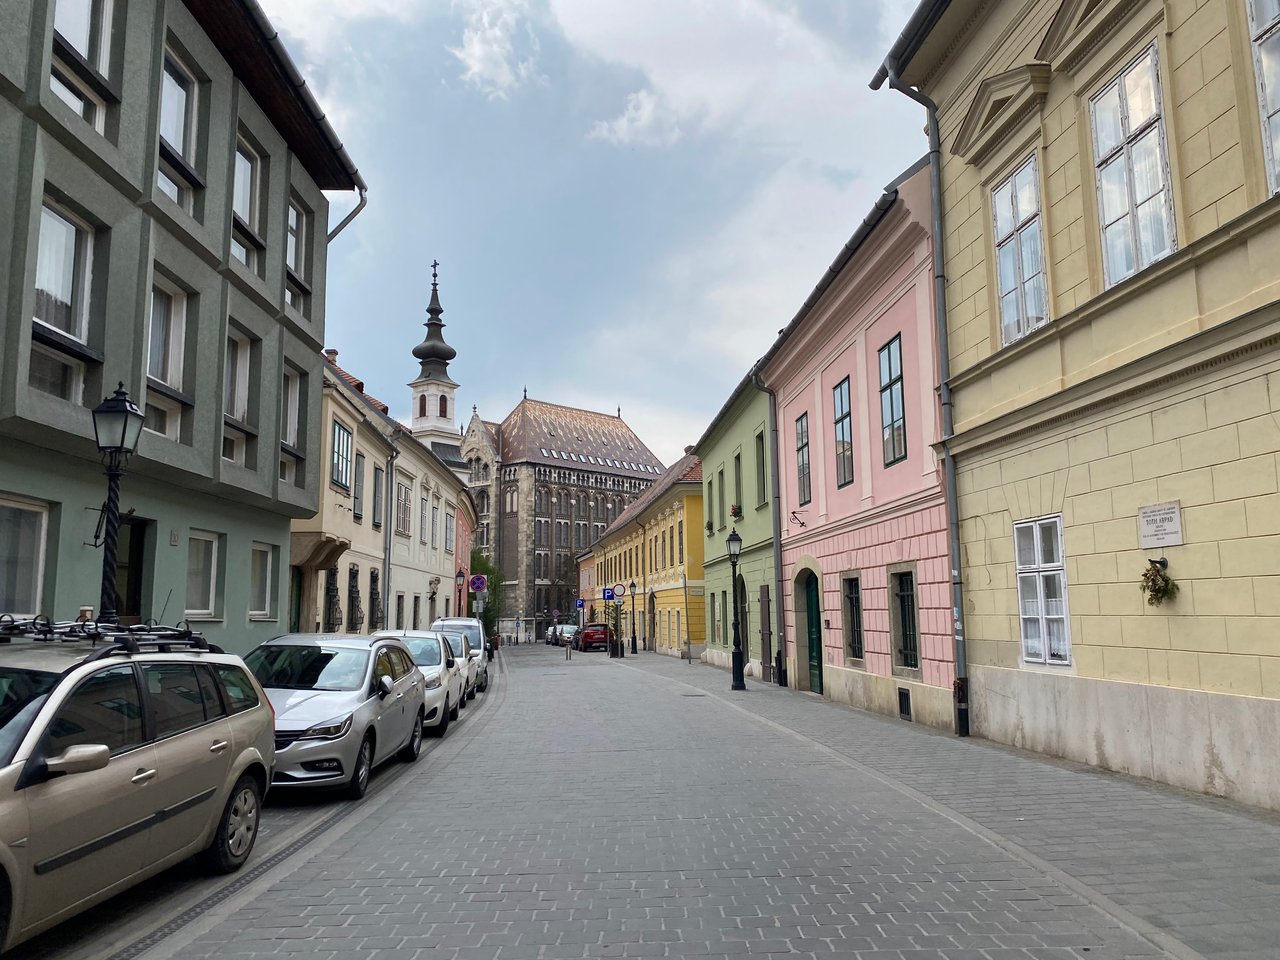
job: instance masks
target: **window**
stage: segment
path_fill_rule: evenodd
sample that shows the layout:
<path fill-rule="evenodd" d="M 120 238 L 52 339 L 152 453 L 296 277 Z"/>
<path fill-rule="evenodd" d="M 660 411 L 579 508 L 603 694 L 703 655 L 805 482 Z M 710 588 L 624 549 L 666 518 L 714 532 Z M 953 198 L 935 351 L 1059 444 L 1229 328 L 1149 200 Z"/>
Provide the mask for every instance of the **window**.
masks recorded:
<path fill-rule="evenodd" d="M 59 756 L 70 747 L 85 744 L 107 744 L 113 756 L 140 746 L 144 739 L 142 702 L 133 666 L 127 664 L 102 670 L 85 679 L 65 701 L 47 728 L 40 745 L 40 753 L 45 757 Z"/>
<path fill-rule="evenodd" d="M 1255 66 L 1263 124 L 1263 139 L 1268 163 L 1269 181 L 1272 192 L 1280 191 L 1280 28 L 1280 0 L 1254 0 L 1249 4 Z"/>
<path fill-rule="evenodd" d="M 349 488 L 351 483 L 351 470 L 352 436 L 351 431 L 339 421 L 334 420 L 332 431 L 331 482 L 345 489 Z M 363 464 L 363 457 L 360 457 L 360 463 Z"/>
<path fill-rule="evenodd" d="M 214 617 L 217 594 L 219 537 L 215 534 L 192 530 L 189 535 L 186 606 L 185 611 L 187 618 L 210 619 Z"/>
<path fill-rule="evenodd" d="M 47 521 L 47 511 L 44 507 L 17 501 L 0 499 L 0 614 L 9 614 L 17 618 L 34 616 L 41 612 Z"/>
<path fill-rule="evenodd" d="M 897 664 L 902 667 L 912 669 L 919 669 L 919 646 L 914 585 L 914 573 L 909 571 L 890 574 L 890 586 L 895 604 L 894 626 L 897 644 Z"/>
<path fill-rule="evenodd" d="M 1014 524 L 1014 532 L 1020 618 L 1020 629 L 1024 660 L 1030 662 L 1065 665 L 1070 663 L 1070 652 L 1061 515 Z"/>
<path fill-rule="evenodd" d="M 363 498 L 364 488 L 365 456 L 357 452 L 355 459 L 355 464 L 352 506 L 353 519 L 360 522 L 363 518 L 364 512 L 363 508 L 364 504 Z"/>
<path fill-rule="evenodd" d="M 268 544 L 254 543 L 251 549 L 249 619 L 270 619 L 272 615 L 273 581 L 273 564 L 274 548 Z"/>
<path fill-rule="evenodd" d="M 1091 101 L 1098 198 L 1107 286 L 1115 284 L 1171 252 L 1175 246 L 1156 50 L 1154 44 Z"/>
<path fill-rule="evenodd" d="M 87 339 L 93 232 L 88 226 L 65 210 L 47 202 L 42 206 L 37 259 L 34 320 L 81 342 Z"/>
<path fill-rule="evenodd" d="M 397 534 L 407 536 L 411 534 L 412 523 L 411 490 L 407 485 L 397 482 L 396 487 L 396 493 L 397 497 L 395 529 Z"/>
<path fill-rule="evenodd" d="M 83 394 L 83 370 L 80 364 L 73 362 L 60 352 L 32 343 L 29 368 L 29 384 L 32 388 L 73 403 L 81 403 Z"/>
<path fill-rule="evenodd" d="M 442 394 L 439 398 L 439 415 L 442 419 L 448 417 L 448 397 Z"/>
<path fill-rule="evenodd" d="M 993 191 L 992 198 L 997 254 L 998 287 L 1003 344 L 1009 345 L 1048 321 L 1036 157 L 1032 156 Z"/>
<path fill-rule="evenodd" d="M 836 477 L 837 487 L 842 487 L 852 483 L 854 478 L 850 404 L 850 380 L 847 376 L 833 390 L 834 429 Z"/>
<path fill-rule="evenodd" d="M 258 706 L 259 700 L 256 689 L 245 670 L 234 665 L 214 663 L 211 666 L 219 681 L 225 695 L 228 708 L 233 715 Z"/>
<path fill-rule="evenodd" d="M 236 148 L 233 166 L 233 183 L 232 198 L 233 226 L 231 244 L 231 255 L 251 270 L 259 272 L 259 253 L 266 247 L 258 234 L 260 191 L 259 177 L 261 164 L 256 154 L 242 142 Z"/>
<path fill-rule="evenodd" d="M 724 469 L 719 469 L 716 476 L 718 495 L 717 505 L 718 509 L 718 527 L 723 530 L 726 525 L 726 486 L 724 473 Z"/>
<path fill-rule="evenodd" d="M 397 593 L 395 605 L 395 629 L 404 630 L 405 597 L 404 593 Z"/>
<path fill-rule="evenodd" d="M 882 419 L 882 437 L 884 461 L 886 467 L 906 459 L 907 455 L 901 346 L 901 336 L 897 335 L 879 351 L 880 396 Z"/>
<path fill-rule="evenodd" d="M 383 468 L 377 466 L 373 467 L 372 517 L 372 525 L 379 528 L 382 523 L 384 472 Z"/>
<path fill-rule="evenodd" d="M 737 452 L 734 457 L 734 471 L 735 493 L 734 504 L 741 511 L 743 507 L 742 486 L 743 484 L 741 454 Z"/>
<path fill-rule="evenodd" d="M 758 433 L 755 438 L 755 462 L 757 503 L 760 507 L 767 503 L 766 455 L 765 438 L 763 433 Z"/>
<path fill-rule="evenodd" d="M 796 419 L 797 487 L 799 505 L 808 504 L 811 500 L 809 452 L 809 437 L 807 412 Z"/>
<path fill-rule="evenodd" d="M 429 539 L 429 503 L 426 497 L 420 499 L 420 542 L 427 543 Z"/>
<path fill-rule="evenodd" d="M 852 577 L 844 579 L 845 609 L 845 634 L 849 657 L 853 659 L 865 659 L 865 653 L 862 615 L 862 604 L 859 577 Z"/>
<path fill-rule="evenodd" d="M 234 332 L 228 334 L 226 348 L 226 363 L 224 393 L 224 404 L 223 459 L 246 466 L 249 436 L 243 428 L 248 422 L 248 401 L 251 359 L 251 349 L 249 341 L 243 336 Z"/>
<path fill-rule="evenodd" d="M 427 416 L 427 398 L 425 394 L 419 396 L 418 411 L 418 418 L 424 418 Z"/>
<path fill-rule="evenodd" d="M 439 516 L 440 510 L 438 501 L 433 502 L 431 517 L 431 547 L 434 549 L 438 548 L 438 544 Z"/>
<path fill-rule="evenodd" d="M 416 630 L 420 629 L 421 596 L 416 593 L 413 597 L 412 612 L 411 629 Z"/>
<path fill-rule="evenodd" d="M 684 564 L 684 542 L 683 519 L 678 521 L 677 545 L 678 543 L 678 562 Z"/>
<path fill-rule="evenodd" d="M 189 214 L 194 211 L 194 194 L 205 186 L 195 168 L 195 141 L 197 84 L 192 74 L 171 51 L 166 51 L 161 79 L 157 183 L 160 192 L 171 199 Z"/>
<path fill-rule="evenodd" d="M 156 285 L 152 290 L 149 325 L 147 369 L 149 378 L 179 390 L 182 386 L 183 353 L 185 318 L 185 297 L 169 288 Z"/>
<path fill-rule="evenodd" d="M 206 719 L 202 692 L 195 665 L 190 663 L 148 663 L 141 666 L 144 681 L 148 694 L 147 700 L 151 715 L 155 739 L 162 739 L 182 733 L 204 724 Z"/>
<path fill-rule="evenodd" d="M 309 247 L 308 242 L 311 217 L 296 199 L 288 205 L 286 225 L 286 303 L 304 315 L 309 315 L 309 300 L 311 289 L 308 282 L 309 272 L 307 268 Z"/>
<path fill-rule="evenodd" d="M 445 520 L 445 551 L 450 553 L 454 552 L 455 546 L 455 531 L 456 522 L 455 515 L 451 513 L 446 513 Z"/>
<path fill-rule="evenodd" d="M 298 371 L 286 366 L 282 376 L 281 405 L 281 438 L 280 479 L 292 483 L 298 482 L 300 458 L 298 450 L 300 438 L 299 427 L 301 416 L 302 388 L 302 376 Z"/>
<path fill-rule="evenodd" d="M 54 5 L 54 25 L 55 31 L 49 87 L 55 95 L 100 133 L 104 131 L 106 104 L 118 102 L 118 98 L 105 75 L 109 70 L 109 49 L 112 3 L 108 0 L 58 0 Z"/>

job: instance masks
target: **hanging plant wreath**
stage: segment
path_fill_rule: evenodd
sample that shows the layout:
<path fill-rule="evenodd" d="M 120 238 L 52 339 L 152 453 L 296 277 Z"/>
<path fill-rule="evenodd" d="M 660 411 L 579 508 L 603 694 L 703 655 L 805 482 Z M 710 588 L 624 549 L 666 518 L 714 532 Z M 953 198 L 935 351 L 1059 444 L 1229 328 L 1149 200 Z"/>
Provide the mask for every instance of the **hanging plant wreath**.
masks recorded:
<path fill-rule="evenodd" d="M 1163 558 L 1150 560 L 1141 578 L 1140 589 L 1146 596 L 1148 605 L 1159 606 L 1164 602 L 1175 598 L 1179 589 L 1177 584 L 1167 573 L 1168 561 Z"/>

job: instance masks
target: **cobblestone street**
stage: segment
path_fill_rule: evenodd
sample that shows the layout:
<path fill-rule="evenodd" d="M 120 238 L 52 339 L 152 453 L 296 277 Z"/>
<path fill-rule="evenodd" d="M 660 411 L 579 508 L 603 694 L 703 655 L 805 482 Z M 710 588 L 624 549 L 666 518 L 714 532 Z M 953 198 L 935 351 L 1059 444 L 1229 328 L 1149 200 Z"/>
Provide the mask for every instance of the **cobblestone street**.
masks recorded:
<path fill-rule="evenodd" d="M 529 960 L 535 958 L 783 955 L 868 960 L 1117 960 L 1130 957 L 1280 958 L 1280 820 L 1239 807 L 971 741 L 964 742 L 756 683 L 731 698 L 727 673 L 649 654 L 620 661 L 537 646 L 504 649 L 501 674 L 466 722 L 415 767 L 292 856 L 202 907 L 160 937 L 113 954 L 118 957 Z"/>

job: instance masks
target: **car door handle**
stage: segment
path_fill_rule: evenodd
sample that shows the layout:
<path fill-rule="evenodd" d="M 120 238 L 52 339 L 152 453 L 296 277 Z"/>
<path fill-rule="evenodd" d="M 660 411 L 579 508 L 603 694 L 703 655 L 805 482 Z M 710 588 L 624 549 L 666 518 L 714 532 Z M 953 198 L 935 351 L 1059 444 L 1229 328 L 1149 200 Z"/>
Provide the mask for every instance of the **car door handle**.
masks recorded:
<path fill-rule="evenodd" d="M 154 778 L 158 772 L 154 768 L 147 770 L 139 769 L 130 781 L 135 784 L 142 784 Z"/>
<path fill-rule="evenodd" d="M 219 753 L 225 750 L 229 746 L 229 742 L 225 740 L 214 742 L 209 748 L 211 753 Z"/>
<path fill-rule="evenodd" d="M 403 692 L 399 694 L 396 697 L 397 700 L 403 700 L 404 696 Z"/>

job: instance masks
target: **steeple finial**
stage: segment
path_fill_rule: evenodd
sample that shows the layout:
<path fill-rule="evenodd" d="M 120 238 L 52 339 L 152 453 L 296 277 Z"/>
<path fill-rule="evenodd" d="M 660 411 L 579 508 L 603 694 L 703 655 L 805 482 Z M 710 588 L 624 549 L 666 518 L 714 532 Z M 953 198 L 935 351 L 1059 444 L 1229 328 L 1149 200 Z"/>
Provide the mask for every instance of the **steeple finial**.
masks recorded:
<path fill-rule="evenodd" d="M 523 392 L 523 396 L 527 401 L 527 386 L 525 386 Z"/>
<path fill-rule="evenodd" d="M 620 404 L 617 408 L 617 418 L 620 419 L 621 417 L 621 409 Z"/>
<path fill-rule="evenodd" d="M 424 325 L 427 329 L 426 337 L 412 352 L 414 357 L 421 362 L 420 377 L 426 379 L 434 376 L 438 379 L 448 379 L 448 362 L 456 357 L 456 351 L 444 341 L 442 332 L 444 325 L 441 319 L 443 312 L 438 293 L 438 260 L 433 260 L 431 264 L 432 273 L 431 296 L 427 311 L 429 318 Z"/>

